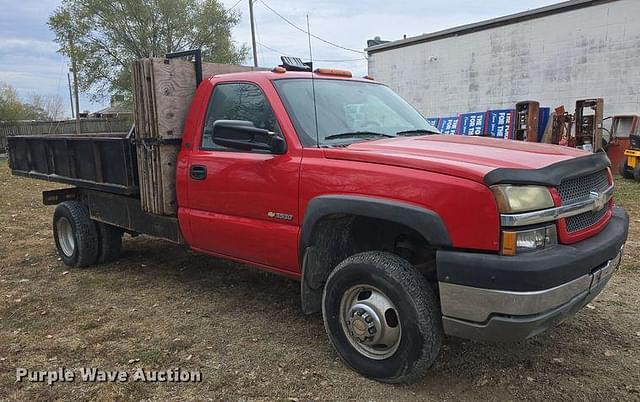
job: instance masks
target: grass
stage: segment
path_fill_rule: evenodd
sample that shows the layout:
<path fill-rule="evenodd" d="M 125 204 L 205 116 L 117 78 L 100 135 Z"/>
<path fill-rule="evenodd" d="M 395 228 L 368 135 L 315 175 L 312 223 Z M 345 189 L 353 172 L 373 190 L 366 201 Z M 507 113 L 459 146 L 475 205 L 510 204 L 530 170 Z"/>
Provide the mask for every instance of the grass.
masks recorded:
<path fill-rule="evenodd" d="M 629 237 L 625 249 L 625 257 L 622 262 L 620 269 L 622 271 L 636 271 L 639 269 L 638 262 L 640 259 L 640 182 L 629 179 L 625 179 L 620 176 L 615 176 L 614 181 L 616 186 L 615 195 L 615 200 L 616 204 L 623 207 L 629 213 L 630 219 Z"/>
<path fill-rule="evenodd" d="M 0 390 L 0 400 L 98 399 L 103 400 L 142 399 L 182 400 L 257 399 L 280 400 L 294 399 L 423 400 L 516 400 L 525 399 L 572 400 L 637 400 L 640 389 L 640 274 L 639 269 L 640 183 L 617 179 L 617 202 L 630 211 L 631 231 L 623 266 L 602 294 L 574 318 L 536 338 L 516 344 L 497 345 L 476 343 L 452 338 L 446 338 L 441 355 L 427 377 L 409 386 L 390 386 L 362 378 L 340 362 L 327 341 L 320 315 L 304 316 L 299 309 L 299 283 L 245 266 L 190 252 L 181 247 L 145 237 L 125 238 L 123 257 L 114 263 L 82 269 L 69 269 L 58 260 L 51 238 L 51 208 L 41 205 L 41 190 L 56 188 L 56 184 L 10 176 L 5 161 L 0 161 Z M 50 386 L 33 383 L 15 383 L 15 367 L 49 370 L 59 367 L 96 367 L 109 370 L 168 369 L 175 367 L 202 371 L 205 380 L 198 384 L 97 384 L 78 382 Z"/>

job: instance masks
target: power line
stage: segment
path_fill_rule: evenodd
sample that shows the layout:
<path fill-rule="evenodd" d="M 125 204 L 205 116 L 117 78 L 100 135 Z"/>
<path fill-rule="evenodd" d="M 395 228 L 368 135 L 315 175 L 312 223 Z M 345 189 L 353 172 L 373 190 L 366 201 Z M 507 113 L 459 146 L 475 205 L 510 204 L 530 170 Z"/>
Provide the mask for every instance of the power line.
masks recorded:
<path fill-rule="evenodd" d="M 314 61 L 325 62 L 348 62 L 363 61 L 367 60 L 363 57 L 359 58 L 351 59 L 315 59 L 314 57 Z M 283 52 L 279 50 L 269 46 L 259 41 L 257 43 L 263 48 L 264 48 L 276 54 L 283 56 L 291 56 L 287 52 Z"/>
<path fill-rule="evenodd" d="M 257 43 L 262 47 L 273 52 L 283 56 L 289 56 L 286 52 L 282 52 L 278 50 L 268 46 L 258 41 Z"/>
<path fill-rule="evenodd" d="M 347 62 L 366 61 L 367 59 L 363 57 L 359 58 L 349 59 L 320 59 L 314 58 L 314 61 L 325 62 Z M 284 56 L 290 56 L 287 52 L 283 52 L 273 48 L 260 42 L 258 42 L 259 45 L 264 48 L 277 54 Z"/>
<path fill-rule="evenodd" d="M 348 51 L 353 52 L 364 55 L 365 52 L 343 46 L 327 40 L 311 33 L 310 33 L 297 25 L 279 13 L 271 7 L 263 0 L 260 3 L 279 17 L 293 27 L 302 32 L 313 37 L 314 38 L 332 46 Z"/>
<path fill-rule="evenodd" d="M 260 44 L 260 55 L 262 61 L 264 62 L 265 59 L 264 54 L 263 47 L 260 43 L 261 39 L 260 33 L 258 25 L 257 19 L 254 20 L 255 26 L 255 31 L 257 38 L 257 43 Z"/>
<path fill-rule="evenodd" d="M 232 10 L 237 6 L 239 5 L 242 0 L 238 0 L 236 3 L 226 10 L 226 12 L 228 12 Z"/>
<path fill-rule="evenodd" d="M 366 61 L 367 59 L 363 57 L 362 58 L 352 59 L 314 59 L 315 61 L 326 62 L 337 62 L 335 63 L 342 62 L 347 62 Z"/>

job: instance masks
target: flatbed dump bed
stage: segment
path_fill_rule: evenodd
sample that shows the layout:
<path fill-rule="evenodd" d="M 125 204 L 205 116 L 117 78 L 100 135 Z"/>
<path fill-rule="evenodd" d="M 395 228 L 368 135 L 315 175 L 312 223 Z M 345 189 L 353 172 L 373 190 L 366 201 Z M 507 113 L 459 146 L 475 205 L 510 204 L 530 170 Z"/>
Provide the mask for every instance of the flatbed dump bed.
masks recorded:
<path fill-rule="evenodd" d="M 76 135 L 9 136 L 8 140 L 11 174 L 62 183 L 84 188 L 126 195 L 139 195 L 139 189 L 135 148 L 128 133 L 106 133 L 102 134 Z"/>
<path fill-rule="evenodd" d="M 119 227 L 131 233 L 143 233 L 180 243 L 182 239 L 176 218 L 148 213 L 141 208 L 136 153 L 132 132 L 79 135 L 9 136 L 8 140 L 11 172 L 15 175 L 41 179 L 72 185 L 76 188 L 43 192 L 43 200 L 45 204 L 54 205 L 62 201 L 74 200 L 83 200 L 89 207 L 90 217 L 94 220 Z"/>

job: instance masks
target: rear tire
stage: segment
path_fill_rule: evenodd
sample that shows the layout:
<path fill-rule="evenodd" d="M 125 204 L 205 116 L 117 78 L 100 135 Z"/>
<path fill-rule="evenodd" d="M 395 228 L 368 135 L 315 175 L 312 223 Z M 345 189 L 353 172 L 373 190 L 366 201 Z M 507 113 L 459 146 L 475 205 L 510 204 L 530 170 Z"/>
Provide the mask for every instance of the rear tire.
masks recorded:
<path fill-rule="evenodd" d="M 411 382 L 422 377 L 434 362 L 439 353 L 442 340 L 441 314 L 434 291 L 426 280 L 410 263 L 396 255 L 384 252 L 373 251 L 357 254 L 346 259 L 336 267 L 327 280 L 323 295 L 323 315 L 326 332 L 336 351 L 346 364 L 366 377 L 389 383 Z"/>
<path fill-rule="evenodd" d="M 626 179 L 632 179 L 634 175 L 633 174 L 628 168 L 626 162 L 626 160 L 624 160 L 620 162 L 619 167 L 619 172 L 622 177 Z"/>
<path fill-rule="evenodd" d="M 116 260 L 121 253 L 123 231 L 122 229 L 111 225 L 100 222 L 94 222 L 97 229 L 99 241 L 99 248 L 97 260 L 97 264 L 107 263 Z"/>
<path fill-rule="evenodd" d="M 95 224 L 90 218 L 88 211 L 84 205 L 78 201 L 68 201 L 58 204 L 54 212 L 53 223 L 53 231 L 56 247 L 61 258 L 66 265 L 73 267 L 85 267 L 95 263 L 98 256 L 98 236 Z"/>

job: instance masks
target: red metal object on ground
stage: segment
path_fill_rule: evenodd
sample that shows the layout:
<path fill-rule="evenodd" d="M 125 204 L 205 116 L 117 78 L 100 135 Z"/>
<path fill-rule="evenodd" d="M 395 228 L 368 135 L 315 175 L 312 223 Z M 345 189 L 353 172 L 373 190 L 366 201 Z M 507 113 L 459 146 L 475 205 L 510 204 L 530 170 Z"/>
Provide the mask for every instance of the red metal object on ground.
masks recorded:
<path fill-rule="evenodd" d="M 637 134 L 640 121 L 640 116 L 634 115 L 619 115 L 614 117 L 613 115 L 610 132 L 610 139 L 607 150 L 607 154 L 613 167 L 617 168 L 626 157 L 623 152 L 630 147 L 630 141 L 629 136 L 632 135 Z"/>

